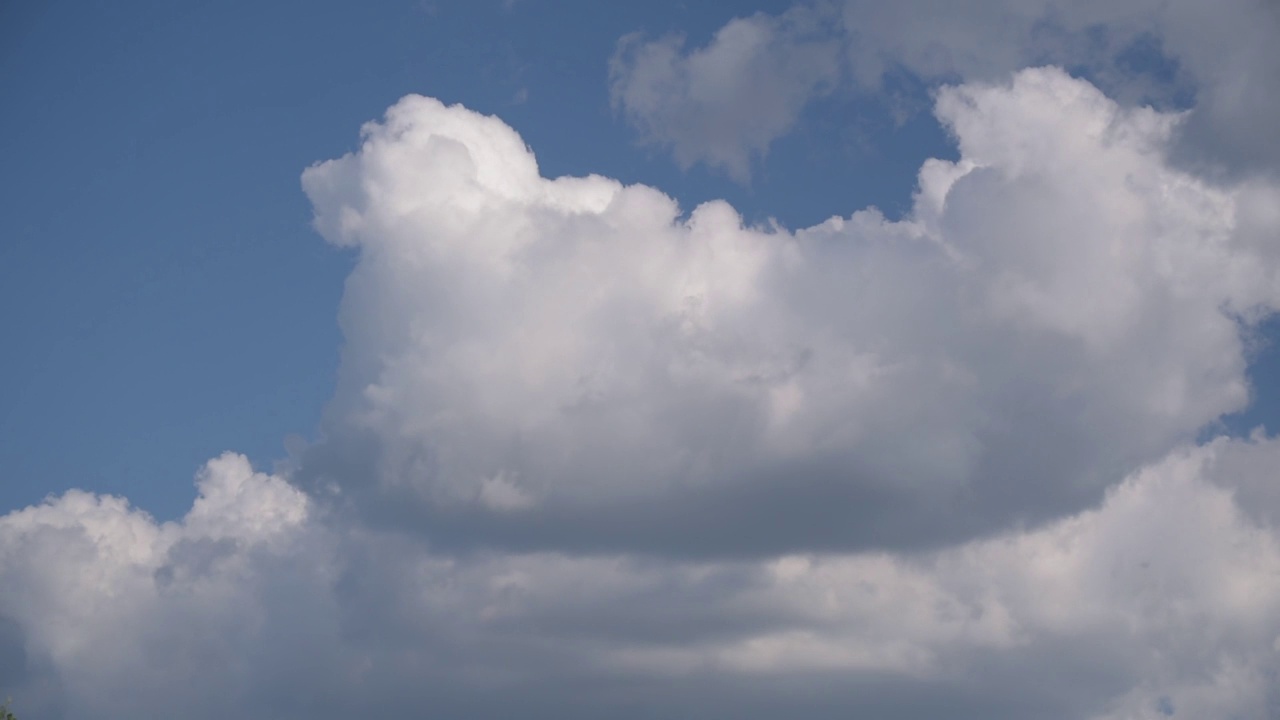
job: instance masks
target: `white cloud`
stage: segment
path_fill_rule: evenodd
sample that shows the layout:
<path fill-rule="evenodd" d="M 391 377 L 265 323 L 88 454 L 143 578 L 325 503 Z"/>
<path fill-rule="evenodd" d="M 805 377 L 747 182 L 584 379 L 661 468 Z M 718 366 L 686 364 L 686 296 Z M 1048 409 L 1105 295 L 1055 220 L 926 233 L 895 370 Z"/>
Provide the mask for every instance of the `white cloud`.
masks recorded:
<path fill-rule="evenodd" d="M 1274 496 L 1246 510 L 1235 499 L 1244 488 L 1274 484 L 1280 441 L 1258 439 L 1179 449 L 1116 486 L 1100 506 L 1033 531 L 1013 532 L 924 555 L 802 553 L 771 560 L 698 562 L 551 553 L 454 555 L 314 512 L 311 502 L 275 477 L 252 473 L 243 457 L 228 455 L 211 462 L 200 478 L 201 497 L 183 522 L 159 524 L 116 499 L 75 492 L 0 519 L 0 616 L 17 627 L 23 657 L 17 675 L 0 681 L 33 718 L 189 717 L 398 717 L 430 709 L 457 718 L 548 712 L 563 717 L 685 716 L 698 709 L 756 717 L 860 708 L 893 719 L 946 710 L 956 717 L 1023 717 L 1030 707 L 1044 717 L 1142 718 L 1267 717 L 1278 707 L 1276 645 L 1280 640 L 1280 537 L 1271 521 L 1280 511 Z M 219 502 L 232 493 L 244 502 Z"/>
<path fill-rule="evenodd" d="M 181 522 L 159 523 L 120 499 L 73 492 L 0 518 L 0 695 L 13 694 L 23 717 L 80 718 L 479 717 L 814 717 L 1135 718 L 1270 717 L 1280 711 L 1280 496 L 1275 492 L 1280 442 L 1263 436 L 1190 445 L 1202 429 L 1247 403 L 1244 333 L 1280 304 L 1278 188 L 1264 179 L 1208 180 L 1171 165 L 1168 152 L 1187 117 L 1127 107 L 1053 68 L 939 90 L 936 111 L 958 140 L 960 160 L 926 162 L 913 210 L 899 223 L 868 210 L 802 230 L 745 226 L 727 203 L 706 203 L 687 216 L 661 191 L 599 177 L 544 179 L 520 136 L 497 119 L 412 96 L 366 127 L 360 151 L 308 169 L 303 181 L 325 238 L 360 252 L 340 310 L 347 346 L 322 438 L 281 475 L 258 473 L 238 454 L 216 458 L 197 476 L 199 499 Z"/>
<path fill-rule="evenodd" d="M 1179 116 L 1121 108 L 1088 84 L 1054 69 L 1022 71 L 1011 81 L 942 89 L 937 114 L 959 139 L 960 161 L 926 163 L 915 210 L 900 223 L 867 210 L 800 231 L 747 227 L 724 202 L 706 203 L 683 219 L 674 201 L 655 190 L 598 177 L 543 179 L 522 140 L 500 121 L 424 98 L 407 98 L 366 129 L 360 152 L 310 168 L 303 180 L 326 238 L 361 249 L 341 310 L 347 348 L 323 443 L 303 459 L 300 483 L 338 486 L 357 504 L 422 527 L 435 541 L 691 553 L 767 553 L 810 547 L 925 546 L 1078 510 L 1137 465 L 1157 457 L 1248 400 L 1242 332 L 1278 303 L 1272 217 L 1257 209 L 1277 202 L 1277 188 L 1260 181 L 1218 186 L 1171 167 L 1165 155 Z"/>
<path fill-rule="evenodd" d="M 773 140 L 791 130 L 808 100 L 831 91 L 839 78 L 840 42 L 827 28 L 831 21 L 830 13 L 801 6 L 779 16 L 758 15 L 735 19 L 719 30 L 708 46 L 684 52 L 685 38 L 675 34 L 651 41 L 636 33 L 623 38 L 610 64 L 610 84 L 614 106 L 639 130 L 644 141 L 669 148 L 683 169 L 703 161 L 742 182 L 749 178 L 753 158 L 765 154 Z"/>
<path fill-rule="evenodd" d="M 284 603 L 306 600 L 323 580 L 323 571 L 306 565 L 323 547 L 308 537 L 310 501 L 281 479 L 254 473 L 244 457 L 228 454 L 209 462 L 198 479 L 199 496 L 183 522 L 158 524 L 120 499 L 73 491 L 39 506 L 12 513 L 0 520 L 0 615 L 20 627 L 25 673 L 2 682 L 32 717 L 212 716 L 245 702 L 240 683 L 253 664 L 271 653 L 270 640 L 293 635 L 313 608 L 302 607 L 296 615 Z M 307 647 L 306 639 L 290 637 L 289 662 L 298 662 Z"/>
<path fill-rule="evenodd" d="M 1280 54 L 1274 39 L 1280 32 L 1280 5 L 1254 0 L 1237 0 L 1208 4 L 1194 0 L 1127 0 L 1116 2 L 1038 0 L 974 3 L 922 0 L 887 3 L 870 0 L 846 0 L 841 4 L 800 3 L 780 16 L 757 15 L 728 22 L 706 46 L 685 51 L 681 41 L 625 37 L 610 69 L 614 99 L 645 139 L 670 147 L 681 167 L 702 161 L 742 180 L 753 156 L 763 156 L 773 141 L 790 132 L 808 103 L 840 86 L 879 90 L 885 77 L 904 70 L 932 84 L 942 81 L 992 81 L 1025 67 L 1054 63 L 1089 71 L 1112 94 L 1128 102 L 1154 98 L 1166 103 L 1186 91 L 1196 98 L 1181 149 L 1197 162 L 1223 163 L 1249 172 L 1280 168 L 1280 146 L 1271 140 L 1272 129 L 1280 123 Z M 719 88 L 745 88 L 733 94 L 699 91 L 695 82 L 706 64 L 715 68 Z M 737 51 L 746 28 L 774 29 L 773 41 L 750 44 L 751 53 Z M 810 20 L 802 34 L 790 28 L 792 16 Z M 750 58 L 750 62 L 711 62 L 717 57 Z M 837 44 L 845 61 L 834 60 L 827 53 Z M 1143 66 L 1161 64 L 1156 56 L 1163 57 L 1164 71 Z M 781 68 L 775 76 L 759 69 Z M 1135 63 L 1134 56 L 1152 55 Z"/>

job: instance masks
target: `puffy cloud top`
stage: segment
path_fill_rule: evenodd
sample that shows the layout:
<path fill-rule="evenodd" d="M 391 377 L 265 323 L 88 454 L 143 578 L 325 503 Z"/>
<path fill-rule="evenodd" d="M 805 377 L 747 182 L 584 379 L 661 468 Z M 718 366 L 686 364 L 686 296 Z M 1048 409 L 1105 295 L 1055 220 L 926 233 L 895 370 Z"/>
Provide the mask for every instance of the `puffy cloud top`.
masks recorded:
<path fill-rule="evenodd" d="M 796 549 L 927 546 L 1081 509 L 1122 476 L 1248 402 L 1243 334 L 1277 304 L 1276 264 L 1241 211 L 1278 192 L 1264 181 L 1216 185 L 1170 166 L 1165 152 L 1181 116 L 1119 106 L 1093 87 L 1056 69 L 1023 70 L 1010 82 L 947 87 L 938 93 L 937 116 L 956 134 L 961 159 L 925 163 L 913 212 L 893 223 L 871 209 L 795 232 L 778 227 L 747 227 L 724 202 L 707 203 L 686 215 L 659 191 L 597 177 L 542 179 L 530 150 L 499 120 L 423 98 L 408 97 L 368 127 L 359 152 L 310 168 L 303 178 L 322 233 L 333 242 L 361 248 L 341 311 L 348 347 L 324 442 L 304 459 L 301 482 L 335 488 L 358 504 L 421 528 L 437 542 L 693 554 L 772 554 Z"/>

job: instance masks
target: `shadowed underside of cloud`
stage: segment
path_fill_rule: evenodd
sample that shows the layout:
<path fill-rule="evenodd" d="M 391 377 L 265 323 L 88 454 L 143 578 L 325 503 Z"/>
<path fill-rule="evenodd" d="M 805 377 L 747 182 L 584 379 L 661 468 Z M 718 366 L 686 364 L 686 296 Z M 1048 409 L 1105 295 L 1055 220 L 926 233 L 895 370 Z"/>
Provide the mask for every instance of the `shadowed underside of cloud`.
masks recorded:
<path fill-rule="evenodd" d="M 520 137 L 499 120 L 415 96 L 365 127 L 360 151 L 310 168 L 303 177 L 323 236 L 360 254 L 342 303 L 343 365 L 320 440 L 277 475 L 262 474 L 232 453 L 211 461 L 196 479 L 200 497 L 181 522 L 158 523 L 123 500 L 75 491 L 0 518 L 0 693 L 21 698 L 25 718 L 81 718 L 620 717 L 1132 718 L 1280 716 L 1280 442 L 1265 436 L 1193 444 L 1204 428 L 1248 403 L 1246 347 L 1252 330 L 1280 304 L 1278 188 L 1267 179 L 1208 180 L 1171 165 L 1168 153 L 1187 117 L 1117 104 L 1090 84 L 1049 67 L 939 90 L 935 112 L 958 140 L 960 160 L 924 164 L 912 212 L 896 223 L 870 209 L 802 230 L 746 226 L 726 203 L 707 203 L 686 215 L 661 191 L 599 177 L 544 179 Z"/>
<path fill-rule="evenodd" d="M 0 518 L 0 660 L 8 670 L 2 683 L 35 718 L 133 717 L 398 717 L 427 711 L 454 717 L 684 717 L 700 712 L 750 718 L 833 717 L 864 711 L 882 717 L 1132 718 L 1271 717 L 1279 707 L 1280 564 L 1274 488 L 1280 443 L 1257 438 L 1179 450 L 1114 487 L 1100 506 L 1046 526 L 911 557 L 879 553 L 793 555 L 758 561 L 656 561 L 633 556 L 584 557 L 558 553 L 450 553 L 433 550 L 408 536 L 341 521 L 277 477 L 254 473 L 244 458 L 229 454 L 211 462 L 199 478 L 200 498 L 184 520 L 159 525 L 121 500 L 75 492 Z"/>
<path fill-rule="evenodd" d="M 500 121 L 421 97 L 407 98 L 366 129 L 360 152 L 310 168 L 303 179 L 321 231 L 331 242 L 359 247 L 360 261 L 347 285 L 341 320 L 348 342 L 324 440 L 304 456 L 295 480 L 390 522 L 415 527 L 440 545 L 751 556 L 805 550 L 933 547 L 1077 511 L 1101 498 L 1102 489 L 1248 402 L 1244 335 L 1280 301 L 1275 260 L 1265 241 L 1277 226 L 1265 209 L 1280 201 L 1276 187 L 1258 180 L 1217 186 L 1168 166 L 1165 150 L 1180 117 L 1118 106 L 1088 84 L 1054 69 L 1024 70 L 1008 83 L 962 85 L 940 91 L 936 112 L 957 137 L 961 159 L 925 163 L 913 212 L 896 223 L 869 209 L 804 230 L 746 227 L 726 203 L 708 203 L 682 218 L 674 201 L 655 190 L 598 177 L 544 179 L 520 138 Z"/>

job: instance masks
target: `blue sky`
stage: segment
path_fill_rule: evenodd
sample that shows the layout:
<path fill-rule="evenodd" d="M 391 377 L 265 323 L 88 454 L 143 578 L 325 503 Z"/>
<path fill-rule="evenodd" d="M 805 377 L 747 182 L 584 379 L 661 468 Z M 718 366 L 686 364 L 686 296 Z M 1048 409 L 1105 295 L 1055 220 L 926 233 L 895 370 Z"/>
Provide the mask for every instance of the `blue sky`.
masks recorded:
<path fill-rule="evenodd" d="M 1280 708 L 1280 440 L 1280 142 L 1280 10 L 1255 0 L 1117 0 L 662 2 L 138 2 L 0 4 L 0 448 L 0 689 L 23 718 L 242 717 L 642 717 L 1131 718 L 1274 717 Z"/>

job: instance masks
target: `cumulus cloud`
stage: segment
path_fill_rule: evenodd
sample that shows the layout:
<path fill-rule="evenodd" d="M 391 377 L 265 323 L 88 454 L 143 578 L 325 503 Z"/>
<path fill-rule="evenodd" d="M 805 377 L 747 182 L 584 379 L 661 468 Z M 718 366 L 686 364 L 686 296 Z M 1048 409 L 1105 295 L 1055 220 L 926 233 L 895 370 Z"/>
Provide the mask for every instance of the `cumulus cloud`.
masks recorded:
<path fill-rule="evenodd" d="M 0 688 L 21 698 L 28 715 L 45 718 L 214 717 L 399 717 L 428 710 L 459 718 L 551 714 L 558 717 L 685 717 L 697 711 L 761 719 L 780 715 L 826 717 L 864 710 L 885 718 L 952 717 L 1145 718 L 1270 717 L 1280 706 L 1275 683 L 1280 635 L 1280 553 L 1275 496 L 1244 509 L 1236 498 L 1243 488 L 1275 484 L 1280 442 L 1260 438 L 1179 449 L 1127 478 L 1097 507 L 1033 531 L 1014 532 L 924 555 L 798 553 L 768 560 L 654 562 L 633 556 L 587 557 L 561 553 L 451 554 L 327 515 L 281 478 L 252 472 L 245 458 L 229 454 L 211 462 L 199 479 L 200 498 L 183 521 L 159 524 L 122 500 L 73 492 L 0 519 L 0 617 L 5 618 L 2 650 L 19 658 Z"/>
<path fill-rule="evenodd" d="M 0 522 L 0 615 L 21 629 L 15 640 L 25 659 L 23 671 L 0 683 L 35 717 L 214 717 L 245 704 L 240 678 L 266 669 L 272 650 L 269 638 L 288 639 L 289 664 L 304 661 L 307 636 L 323 628 L 298 626 L 310 609 L 304 602 L 324 576 L 322 568 L 304 566 L 321 546 L 307 537 L 310 505 L 304 495 L 279 478 L 254 473 L 244 457 L 228 454 L 209 462 L 198 480 L 199 496 L 183 522 L 158 524 L 122 499 L 72 491 L 45 504 L 8 514 Z M 280 681 L 292 671 L 278 668 L 269 673 Z M 289 609 L 291 601 L 304 606 L 296 616 Z"/>
<path fill-rule="evenodd" d="M 790 131 L 808 100 L 831 91 L 840 77 L 841 44 L 828 27 L 834 14 L 827 10 L 798 7 L 777 17 L 761 14 L 733 20 L 718 31 L 708 46 L 685 51 L 686 38 L 678 34 L 650 40 L 638 33 L 623 37 L 609 66 L 612 103 L 640 132 L 644 141 L 670 149 L 681 168 L 703 161 L 742 182 L 749 178 L 753 158 L 764 154 L 774 139 Z"/>
<path fill-rule="evenodd" d="M 1194 96 L 1194 109 L 1184 127 L 1182 150 L 1192 161 L 1225 165 L 1235 171 L 1274 171 L 1280 164 L 1280 151 L 1270 136 L 1280 122 L 1280 53 L 1274 40 L 1280 33 L 1280 5 L 1258 0 L 1233 0 L 1210 5 L 1192 0 L 1125 0 L 1121 2 L 1065 2 L 1046 0 L 971 3 L 925 0 L 887 3 L 870 0 L 846 0 L 842 3 L 801 3 L 780 16 L 758 15 L 729 22 L 703 47 L 684 50 L 681 40 L 625 37 L 610 68 L 614 99 L 644 138 L 671 147 L 682 167 L 701 161 L 741 179 L 752 157 L 763 155 L 773 141 L 789 132 L 807 104 L 841 86 L 871 90 L 880 88 L 886 76 L 905 71 L 932 84 L 957 80 L 990 81 L 1022 68 L 1052 63 L 1086 71 L 1112 95 L 1126 101 L 1156 100 L 1168 105 L 1185 94 Z M 713 67 L 723 87 L 756 88 L 760 67 L 780 68 L 754 91 L 719 94 L 702 90 L 691 79 L 710 73 Z M 755 43 L 744 53 L 749 27 L 772 41 Z M 786 18 L 797 16 L 812 20 L 802 34 Z M 831 62 L 824 53 L 837 44 L 845 62 Z M 790 78 L 783 92 L 774 88 L 776 78 Z M 715 62 L 720 57 L 750 61 Z"/>
<path fill-rule="evenodd" d="M 1053 69 L 1038 69 L 995 84 L 974 83 L 940 90 L 936 113 L 957 137 L 961 159 L 925 163 L 913 212 L 896 223 L 869 209 L 804 230 L 746 226 L 725 202 L 707 203 L 684 217 L 673 200 L 654 189 L 597 177 L 544 179 L 519 136 L 498 120 L 422 97 L 406 98 L 366 130 L 359 152 L 308 169 L 303 181 L 325 238 L 361 250 L 341 308 L 347 347 L 323 442 L 303 457 L 299 483 L 333 490 L 359 509 L 420 528 L 436 543 L 696 555 L 769 554 L 804 548 L 926 547 L 1074 512 L 1098 500 L 1104 487 L 1248 402 L 1244 333 L 1278 304 L 1273 218 L 1246 208 L 1277 203 L 1277 188 L 1260 181 L 1214 185 L 1170 166 L 1166 150 L 1182 116 L 1119 106 L 1090 85 Z"/>
<path fill-rule="evenodd" d="M 633 717 L 1136 718 L 1271 717 L 1280 713 L 1280 442 L 1265 435 L 1195 443 L 1220 417 L 1249 403 L 1245 356 L 1250 332 L 1280 304 L 1280 188 L 1263 176 L 1206 179 L 1170 159 L 1194 115 L 1130 107 L 1058 69 L 1040 68 L 939 89 L 935 113 L 957 140 L 959 160 L 925 162 L 912 208 L 900 222 L 868 209 L 802 230 L 749 226 L 723 201 L 684 211 L 660 190 L 599 177 L 545 179 L 519 134 L 497 119 L 414 95 L 365 127 L 359 151 L 309 168 L 302 179 L 324 238 L 359 253 L 340 308 L 346 342 L 336 391 L 316 442 L 272 475 L 229 452 L 197 475 L 198 499 L 181 521 L 160 523 L 122 499 L 74 491 L 0 518 L 0 696 L 13 695 L 30 718 L 239 717 Z M 758 18 L 773 39 L 792 31 Z"/>

